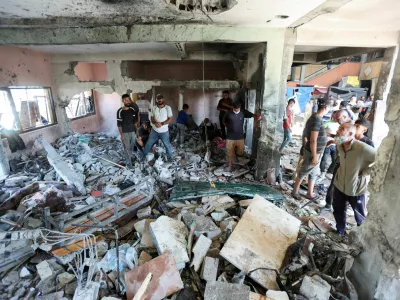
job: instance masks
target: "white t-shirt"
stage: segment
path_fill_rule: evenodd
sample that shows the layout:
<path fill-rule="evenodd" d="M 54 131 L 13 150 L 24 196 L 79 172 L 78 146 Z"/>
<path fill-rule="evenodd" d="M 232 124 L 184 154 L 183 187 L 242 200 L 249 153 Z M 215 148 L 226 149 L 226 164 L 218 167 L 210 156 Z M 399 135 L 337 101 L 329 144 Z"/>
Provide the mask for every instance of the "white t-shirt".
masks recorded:
<path fill-rule="evenodd" d="M 168 118 L 173 116 L 171 107 L 167 105 L 166 105 L 162 108 L 157 107 L 159 106 L 155 106 L 151 107 L 150 119 L 152 115 L 153 116 L 157 122 L 163 122 L 167 121 Z M 151 124 L 152 128 L 157 132 L 160 133 L 167 132 L 168 130 L 168 124 L 164 125 L 159 128 L 157 128 L 152 122 Z"/>

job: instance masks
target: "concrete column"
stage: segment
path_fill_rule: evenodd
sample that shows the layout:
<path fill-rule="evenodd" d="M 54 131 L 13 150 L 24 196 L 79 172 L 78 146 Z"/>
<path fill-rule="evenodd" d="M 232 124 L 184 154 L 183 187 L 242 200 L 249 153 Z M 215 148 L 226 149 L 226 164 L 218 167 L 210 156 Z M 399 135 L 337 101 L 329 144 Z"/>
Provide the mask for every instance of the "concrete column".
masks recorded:
<path fill-rule="evenodd" d="M 352 233 L 354 242 L 359 242 L 365 250 L 356 258 L 349 277 L 357 289 L 359 299 L 400 299 L 400 276 L 399 272 L 400 266 L 400 229 L 398 219 L 400 212 L 399 189 L 400 168 L 399 167 L 400 159 L 399 154 L 400 150 L 400 59 L 397 50 L 396 52 L 393 70 L 389 72 L 387 84 L 390 88 L 387 100 L 387 108 L 385 116 L 385 120 L 389 127 L 389 133 L 379 148 L 377 158 L 371 174 L 372 179 L 369 185 L 370 199 L 368 206 L 368 215 L 366 221 Z"/>
<path fill-rule="evenodd" d="M 278 146 L 282 141 L 282 119 L 286 101 L 286 85 L 287 77 L 290 72 L 294 51 L 294 44 L 296 39 L 295 31 L 289 29 L 280 31 L 275 38 L 267 43 L 266 57 L 264 63 L 264 85 L 262 91 L 261 105 L 260 105 L 263 118 L 261 122 L 261 135 L 258 141 L 257 152 L 257 165 L 256 176 L 259 178 L 265 178 L 268 168 L 274 168 L 277 175 L 279 171 L 280 159 L 278 151 Z"/>
<path fill-rule="evenodd" d="M 306 69 L 306 65 L 302 65 L 300 68 L 300 78 L 299 82 L 300 84 L 304 84 L 305 76 Z"/>

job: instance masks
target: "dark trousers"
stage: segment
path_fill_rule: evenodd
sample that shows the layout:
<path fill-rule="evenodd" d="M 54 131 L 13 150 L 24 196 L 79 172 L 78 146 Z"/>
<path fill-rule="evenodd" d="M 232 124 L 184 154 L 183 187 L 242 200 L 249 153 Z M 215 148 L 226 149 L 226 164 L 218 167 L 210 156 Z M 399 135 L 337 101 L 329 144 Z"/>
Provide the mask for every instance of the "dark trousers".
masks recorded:
<path fill-rule="evenodd" d="M 332 173 L 334 172 L 336 155 L 336 147 L 335 145 L 331 145 L 331 146 L 325 148 L 324 153 L 322 157 L 320 167 L 321 173 L 323 172 Z M 332 163 L 330 165 L 328 169 L 326 169 L 326 166 L 329 155 L 331 158 Z"/>
<path fill-rule="evenodd" d="M 332 206 L 334 193 L 334 179 L 336 175 L 338 169 L 340 165 L 338 161 L 339 161 L 339 158 L 336 159 L 338 160 L 337 162 L 335 158 L 334 164 L 334 168 L 331 183 L 327 191 L 326 198 L 326 205 L 325 207 L 329 208 Z"/>
<path fill-rule="evenodd" d="M 219 119 L 221 130 L 222 139 L 224 139 L 225 141 L 226 137 L 226 128 L 223 122 L 223 116 L 220 116 Z"/>
<path fill-rule="evenodd" d="M 334 208 L 333 214 L 335 218 L 337 231 L 341 234 L 345 234 L 346 224 L 346 217 L 347 203 L 351 203 L 350 204 L 354 212 L 354 216 L 358 226 L 362 224 L 366 217 L 365 212 L 365 195 L 355 196 L 348 196 L 343 193 L 338 189 L 334 186 L 334 193 L 333 210 Z"/>

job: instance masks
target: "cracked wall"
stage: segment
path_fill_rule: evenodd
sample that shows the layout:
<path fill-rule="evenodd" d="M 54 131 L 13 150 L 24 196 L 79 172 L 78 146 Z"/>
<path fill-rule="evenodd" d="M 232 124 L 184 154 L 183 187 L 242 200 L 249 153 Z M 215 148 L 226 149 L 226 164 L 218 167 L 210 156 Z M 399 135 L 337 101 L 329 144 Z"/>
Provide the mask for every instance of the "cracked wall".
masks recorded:
<path fill-rule="evenodd" d="M 389 134 L 383 141 L 378 151 L 377 159 L 372 172 L 372 179 L 369 187 L 370 195 L 370 200 L 368 204 L 368 216 L 364 224 L 353 232 L 353 239 L 363 244 L 364 252 L 356 258 L 351 274 L 351 279 L 359 293 L 359 299 L 400 299 L 400 231 L 398 220 L 398 216 L 400 212 L 400 204 L 398 200 L 400 171 L 399 172 L 400 156 L 400 108 L 400 61 L 397 54 L 397 60 L 394 66 L 393 78 L 388 83 L 390 90 L 387 102 L 387 108 L 385 119 L 389 127 Z"/>

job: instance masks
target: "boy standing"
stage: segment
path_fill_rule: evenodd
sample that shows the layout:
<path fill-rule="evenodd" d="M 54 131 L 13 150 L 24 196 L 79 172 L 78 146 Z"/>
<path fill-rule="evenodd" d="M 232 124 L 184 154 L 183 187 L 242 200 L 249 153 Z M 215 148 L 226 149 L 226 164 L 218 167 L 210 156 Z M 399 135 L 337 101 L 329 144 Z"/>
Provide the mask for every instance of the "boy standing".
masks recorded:
<path fill-rule="evenodd" d="M 189 105 L 187 104 L 183 104 L 182 110 L 178 113 L 177 121 L 178 133 L 176 140 L 178 141 L 178 147 L 180 146 L 182 147 L 184 143 L 185 137 L 185 132 L 186 126 L 188 122 L 189 118 L 187 112 L 189 108 Z"/>

